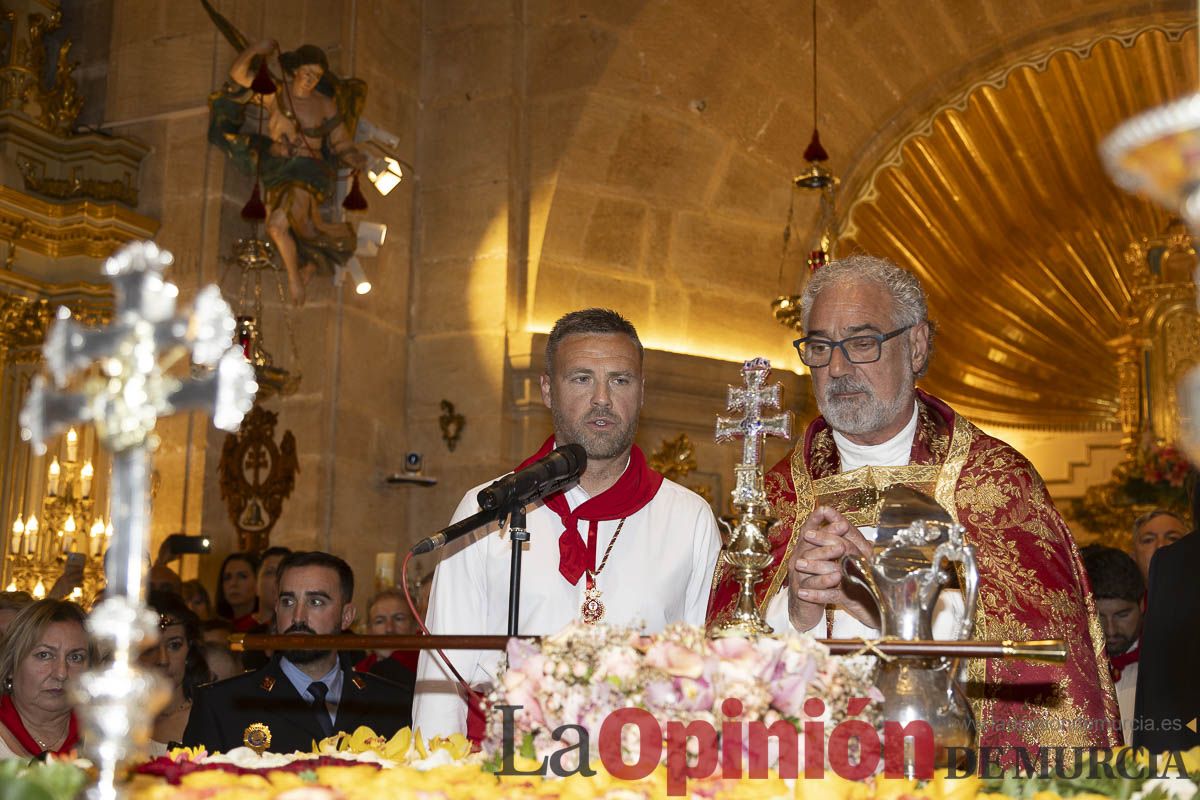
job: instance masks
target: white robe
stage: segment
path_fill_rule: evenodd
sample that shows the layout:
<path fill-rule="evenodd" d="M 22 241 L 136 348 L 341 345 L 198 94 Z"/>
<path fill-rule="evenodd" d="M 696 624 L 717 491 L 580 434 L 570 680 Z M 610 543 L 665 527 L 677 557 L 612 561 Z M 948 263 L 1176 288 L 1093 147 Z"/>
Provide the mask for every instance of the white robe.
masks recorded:
<path fill-rule="evenodd" d="M 1124 739 L 1126 743 L 1132 742 L 1133 722 L 1136 694 L 1138 666 L 1136 661 L 1122 668 L 1120 678 L 1114 685 L 1117 697 Z M 1139 646 L 1137 641 L 1131 648 Z"/>
<path fill-rule="evenodd" d="M 699 495 L 665 478 L 656 496 L 644 507 L 628 518 L 596 583 L 606 609 L 604 623 L 633 626 L 654 634 L 675 621 L 704 625 L 710 584 L 721 543 L 711 508 Z M 506 634 L 511 545 L 508 536 L 492 524 L 451 544 L 434 575 L 427 626 L 432 634 Z M 529 508 L 526 524 L 531 537 L 523 556 L 519 634 L 551 635 L 579 618 L 587 577 L 572 586 L 559 572 L 559 538 L 564 526 L 555 512 L 539 503 Z M 412 719 L 424 736 L 465 732 L 466 706 L 453 679 L 432 650 L 420 653 Z M 446 654 L 471 686 L 493 684 L 502 655 L 499 651 L 447 650 Z M 601 561 L 619 520 L 599 522 L 597 537 L 597 562 Z M 482 485 L 467 492 L 453 517 L 454 523 L 479 511 L 475 498 Z M 589 498 L 588 493 L 577 485 L 563 496 L 573 510 Z M 586 542 L 589 523 L 581 520 L 578 527 Z"/>
<path fill-rule="evenodd" d="M 913 413 L 907 426 L 891 439 L 878 445 L 857 445 L 834 430 L 833 437 L 838 449 L 841 473 L 866 466 L 889 467 L 908 465 L 919 418 L 915 402 Z M 957 639 L 964 610 L 961 593 L 956 590 L 943 590 L 936 603 L 932 625 L 933 638 L 941 640 Z M 833 614 L 832 638 L 878 638 L 879 631 L 860 622 L 838 607 Z M 788 585 L 786 580 L 767 606 L 766 620 L 776 632 L 787 631 L 791 626 L 788 608 Z M 821 639 L 826 635 L 825 619 L 823 615 L 809 632 Z M 877 534 L 876 527 L 860 527 L 860 531 L 868 541 L 874 541 Z"/>

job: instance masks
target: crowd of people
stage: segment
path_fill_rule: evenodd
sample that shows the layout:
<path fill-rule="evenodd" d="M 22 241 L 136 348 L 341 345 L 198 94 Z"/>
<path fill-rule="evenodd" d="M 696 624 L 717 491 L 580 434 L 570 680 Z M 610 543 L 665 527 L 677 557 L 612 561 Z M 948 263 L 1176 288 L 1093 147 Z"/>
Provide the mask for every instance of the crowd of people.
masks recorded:
<path fill-rule="evenodd" d="M 157 670 L 170 690 L 170 698 L 154 720 L 150 746 L 152 754 L 163 754 L 172 746 L 201 744 L 216 751 L 241 746 L 245 727 L 252 722 L 267 724 L 276 740 L 271 749 L 305 750 L 335 729 L 353 730 L 361 724 L 389 734 L 410 724 L 417 653 L 411 650 L 247 652 L 230 651 L 230 633 L 334 634 L 352 631 L 358 619 L 353 601 L 354 577 L 349 565 L 334 555 L 272 547 L 260 556 L 238 552 L 224 559 L 214 601 L 201 581 L 183 581 L 162 563 L 151 568 L 147 604 L 158 617 L 158 643 L 141 655 L 142 666 Z M 24 592 L 0 592 L 0 759 L 70 753 L 79 744 L 79 727 L 69 686 L 79 674 L 105 656 L 88 641 L 85 608 L 59 596 L 36 600 Z M 413 635 L 418 629 L 402 592 L 386 588 L 369 601 L 360 632 L 370 634 Z M 418 586 L 415 601 L 428 600 Z M 243 701 L 247 691 L 252 695 L 249 708 Z"/>
<path fill-rule="evenodd" d="M 1177 512 L 1156 508 L 1136 518 L 1131 526 L 1130 550 L 1095 544 L 1081 550 L 1095 597 L 1112 679 L 1116 690 L 1125 741 L 1156 750 L 1182 748 L 1193 744 L 1195 731 L 1188 728 L 1200 711 L 1200 691 L 1196 690 L 1193 676 L 1200 663 L 1200 648 L 1190 634 L 1200 616 L 1200 601 L 1193 585 L 1200 562 L 1200 536 L 1190 535 L 1190 527 Z"/>
<path fill-rule="evenodd" d="M 983 639 L 1063 639 L 1067 658 L 1057 664 L 995 658 L 973 662 L 968 685 L 979 746 L 1009 750 L 1046 746 L 1113 747 L 1126 740 L 1160 750 L 1200 745 L 1193 726 L 1200 708 L 1192 675 L 1200 666 L 1200 640 L 1188 634 L 1200 619 L 1200 593 L 1188 588 L 1198 568 L 1200 539 L 1181 518 L 1160 510 L 1136 520 L 1130 552 L 1078 548 L 1038 473 L 1026 458 L 915 385 L 931 360 L 934 336 L 923 289 L 914 275 L 882 259 L 855 256 L 822 266 L 808 282 L 800 307 L 806 335 L 795 342 L 820 411 L 788 456 L 765 473 L 765 493 L 778 524 L 767 532 L 773 559 L 753 593 L 758 609 L 773 628 L 830 637 L 879 638 L 883 626 L 877 608 L 840 569 L 849 553 L 872 559 L 883 491 L 898 484 L 924 493 L 960 522 L 980 564 L 974 636 Z M 502 664 L 498 651 L 418 652 L 297 650 L 234 657 L 226 648 L 231 632 L 336 635 L 355 624 L 354 576 L 344 561 L 331 554 L 271 548 L 260 555 L 236 553 L 224 558 L 215 595 L 157 563 L 150 571 L 151 605 L 159 614 L 162 641 L 143 658 L 167 675 L 174 694 L 155 722 L 154 740 L 224 750 L 238 746 L 253 722 L 270 727 L 272 751 L 306 750 L 314 740 L 365 724 L 384 736 L 413 721 L 423 734 L 482 736 L 486 696 Z M 625 625 L 655 633 L 676 622 L 719 627 L 734 614 L 741 587 L 736 571 L 719 561 L 720 539 L 712 510 L 700 496 L 652 470 L 634 440 L 644 400 L 644 350 L 634 326 L 614 311 L 588 308 L 560 318 L 548 335 L 540 394 L 553 419 L 553 434 L 516 469 L 539 463 L 562 445 L 578 445 L 588 457 L 576 481 L 528 504 L 518 629 L 523 635 L 548 635 L 573 622 Z M 71 749 L 77 732 L 64 686 L 98 656 L 86 644 L 83 611 L 60 599 L 26 602 L 0 596 L 0 623 L 10 619 L 0 650 L 0 742 L 16 756 Z M 450 543 L 428 582 L 428 630 L 434 634 L 505 634 L 512 540 L 500 519 Z M 366 608 L 365 629 L 376 634 L 412 633 L 415 621 L 403 596 L 384 590 Z M 963 625 L 964 599 L 947 589 L 934 609 L 933 637 L 954 638 Z M 478 489 L 466 493 L 452 520 L 479 514 Z"/>

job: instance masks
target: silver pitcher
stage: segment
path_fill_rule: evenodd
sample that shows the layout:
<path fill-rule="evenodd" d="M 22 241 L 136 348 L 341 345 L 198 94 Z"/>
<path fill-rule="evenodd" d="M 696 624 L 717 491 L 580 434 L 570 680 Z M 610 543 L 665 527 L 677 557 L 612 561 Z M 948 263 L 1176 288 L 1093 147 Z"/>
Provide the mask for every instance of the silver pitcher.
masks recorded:
<path fill-rule="evenodd" d="M 844 577 L 870 594 L 878 606 L 882 637 L 903 640 L 932 640 L 932 617 L 941 590 L 958 582 L 965 610 L 956 638 L 969 639 L 973 632 L 979 580 L 974 549 L 963 541 L 964 529 L 930 498 L 905 486 L 895 486 L 885 493 L 871 562 L 857 555 L 846 555 L 840 563 Z M 903 725 L 918 720 L 927 721 L 934 731 L 934 767 L 947 767 L 949 747 L 972 748 L 976 740 L 975 718 L 960 684 L 965 680 L 966 659 L 897 657 L 880 662 L 876 683 L 883 696 L 882 719 Z M 905 771 L 915 778 L 915 755 L 910 747 L 904 751 Z"/>

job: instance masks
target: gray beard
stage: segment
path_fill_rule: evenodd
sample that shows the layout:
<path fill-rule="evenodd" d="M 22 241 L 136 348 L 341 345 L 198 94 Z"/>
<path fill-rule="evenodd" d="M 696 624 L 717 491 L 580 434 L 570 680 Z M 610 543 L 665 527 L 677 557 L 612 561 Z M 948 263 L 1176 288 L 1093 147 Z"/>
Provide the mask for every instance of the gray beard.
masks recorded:
<path fill-rule="evenodd" d="M 552 412 L 556 446 L 562 446 L 566 444 L 579 444 L 584 447 L 588 459 L 604 460 L 614 458 L 630 449 L 636 436 L 637 420 L 626 422 L 624 428 L 619 429 L 618 435 L 608 438 L 603 438 L 593 435 L 582 423 L 577 427 L 555 408 Z"/>
<path fill-rule="evenodd" d="M 824 396 L 818 398 L 819 409 L 829 425 L 836 431 L 844 435 L 865 435 L 879 430 L 898 417 L 912 401 L 911 393 L 900 392 L 889 402 L 882 401 L 867 384 L 858 381 L 850 376 L 839 378 L 831 378 L 825 387 Z M 833 397 L 835 393 L 848 391 L 863 392 L 867 398 L 856 400 L 839 400 Z"/>

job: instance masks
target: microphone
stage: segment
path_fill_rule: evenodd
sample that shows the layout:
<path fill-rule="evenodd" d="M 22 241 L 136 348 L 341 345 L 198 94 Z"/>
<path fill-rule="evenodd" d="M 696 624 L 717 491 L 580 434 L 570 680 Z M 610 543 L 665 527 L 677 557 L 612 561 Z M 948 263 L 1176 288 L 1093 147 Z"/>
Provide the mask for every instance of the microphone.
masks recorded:
<path fill-rule="evenodd" d="M 524 469 L 502 477 L 478 493 L 477 502 L 483 510 L 499 510 L 536 501 L 552 493 L 565 484 L 576 481 L 586 465 L 587 458 L 583 445 L 569 444 L 558 448 Z"/>
<path fill-rule="evenodd" d="M 586 466 L 586 452 L 580 444 L 570 444 L 559 448 L 522 470 L 499 479 L 478 493 L 477 500 L 482 510 L 420 541 L 410 551 L 415 555 L 430 552 L 502 516 L 515 506 L 522 506 L 543 498 L 577 479 Z"/>

